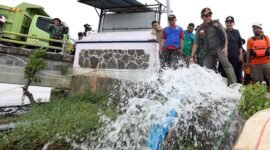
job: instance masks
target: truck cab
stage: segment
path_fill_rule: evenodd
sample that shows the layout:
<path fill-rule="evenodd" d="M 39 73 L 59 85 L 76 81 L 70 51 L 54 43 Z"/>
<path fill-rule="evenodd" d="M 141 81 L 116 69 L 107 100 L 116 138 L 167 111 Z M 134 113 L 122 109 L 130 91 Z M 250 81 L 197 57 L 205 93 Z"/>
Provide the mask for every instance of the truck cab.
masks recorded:
<path fill-rule="evenodd" d="M 22 3 L 15 7 L 0 5 L 0 14 L 6 18 L 6 21 L 2 29 L 3 33 L 1 39 L 0 37 L 0 42 L 9 45 L 21 46 L 30 48 L 41 47 L 46 48 L 63 49 L 63 47 L 51 47 L 49 43 L 53 40 L 57 42 L 65 43 L 64 41 L 68 41 L 68 35 L 65 33 L 63 41 L 58 40 L 50 39 L 49 25 L 52 23 L 52 20 L 43 7 L 27 3 Z"/>

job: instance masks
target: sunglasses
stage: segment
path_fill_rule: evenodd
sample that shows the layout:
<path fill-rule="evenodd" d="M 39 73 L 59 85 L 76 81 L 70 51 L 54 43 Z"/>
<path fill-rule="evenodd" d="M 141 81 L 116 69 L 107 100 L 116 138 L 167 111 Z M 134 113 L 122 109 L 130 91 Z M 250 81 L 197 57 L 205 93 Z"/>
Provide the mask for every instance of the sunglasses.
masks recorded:
<path fill-rule="evenodd" d="M 255 30 L 259 29 L 261 28 L 255 27 L 252 28 Z"/>
<path fill-rule="evenodd" d="M 172 21 L 175 21 L 175 19 L 169 19 L 170 23 Z"/>

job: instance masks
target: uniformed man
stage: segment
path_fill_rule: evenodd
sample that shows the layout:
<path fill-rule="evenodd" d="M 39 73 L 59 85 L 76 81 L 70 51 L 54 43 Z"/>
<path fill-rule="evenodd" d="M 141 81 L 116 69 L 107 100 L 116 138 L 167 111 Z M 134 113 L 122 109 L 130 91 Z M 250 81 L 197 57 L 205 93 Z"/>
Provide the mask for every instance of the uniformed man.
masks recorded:
<path fill-rule="evenodd" d="M 53 24 L 52 24 L 49 26 L 50 36 L 51 39 L 62 40 L 65 33 L 66 35 L 68 32 L 68 28 L 64 26 L 59 18 L 54 18 L 53 20 Z M 56 42 L 50 42 L 50 45 L 53 46 L 62 48 L 62 43 Z"/>
<path fill-rule="evenodd" d="M 201 12 L 201 18 L 203 22 L 200 26 L 196 32 L 195 39 L 192 49 L 192 54 L 190 60 L 191 63 L 194 62 L 194 58 L 198 47 L 202 47 L 205 51 L 205 57 L 203 61 L 203 66 L 207 67 L 207 68 L 216 70 L 217 59 L 217 57 L 219 61 L 223 66 L 228 79 L 228 84 L 236 83 L 236 78 L 234 70 L 231 64 L 228 60 L 227 55 L 228 55 L 227 48 L 228 41 L 227 39 L 227 35 L 224 27 L 216 20 L 212 20 L 212 12 L 210 8 L 203 8 Z"/>

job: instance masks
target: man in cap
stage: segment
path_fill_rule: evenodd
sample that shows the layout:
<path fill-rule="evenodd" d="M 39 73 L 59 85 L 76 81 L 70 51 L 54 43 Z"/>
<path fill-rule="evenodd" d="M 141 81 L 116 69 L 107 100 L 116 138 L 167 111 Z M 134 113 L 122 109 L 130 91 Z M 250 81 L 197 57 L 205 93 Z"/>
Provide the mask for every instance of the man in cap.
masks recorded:
<path fill-rule="evenodd" d="M 66 35 L 68 32 L 68 28 L 63 25 L 62 22 L 59 18 L 55 18 L 51 21 L 53 21 L 53 24 L 50 24 L 49 29 L 50 33 L 50 37 L 51 39 L 62 40 L 65 33 Z M 62 43 L 56 42 L 50 42 L 50 45 L 53 46 L 57 47 L 62 48 Z"/>
<path fill-rule="evenodd" d="M 192 47 L 194 40 L 195 36 L 193 32 L 195 27 L 196 26 L 192 23 L 189 23 L 187 28 L 188 29 L 184 31 L 184 42 L 183 51 L 183 55 L 188 66 L 189 63 L 189 61 L 192 51 Z"/>
<path fill-rule="evenodd" d="M 162 55 L 161 59 L 161 66 L 162 68 L 167 67 L 171 67 L 175 69 L 176 69 L 180 59 L 180 55 L 182 55 L 183 45 L 184 33 L 183 29 L 179 26 L 176 25 L 176 19 L 175 15 L 170 15 L 168 16 L 169 26 L 164 29 L 160 46 L 160 55 Z"/>
<path fill-rule="evenodd" d="M 269 37 L 263 34 L 262 29 L 262 23 L 258 22 L 254 23 L 252 25 L 254 36 L 250 37 L 247 42 L 247 66 L 250 66 L 251 68 L 251 77 L 253 82 L 255 83 L 257 82 L 261 82 L 265 80 L 269 83 L 270 81 L 270 60 L 269 55 L 270 57 L 270 52 L 269 47 L 270 49 L 270 44 Z"/>
<path fill-rule="evenodd" d="M 205 66 L 210 69 L 216 69 L 217 59 L 217 57 L 219 61 L 223 66 L 228 79 L 228 84 L 236 83 L 236 78 L 233 67 L 232 66 L 227 57 L 227 42 L 228 44 L 227 36 L 226 32 L 224 28 L 218 21 L 214 20 L 212 20 L 212 12 L 210 8 L 203 8 L 201 12 L 201 18 L 203 21 L 199 28 L 196 32 L 195 39 L 192 49 L 192 54 L 190 60 L 191 63 L 194 62 L 194 58 L 198 47 L 202 47 L 205 51 L 205 57 L 203 60 L 203 66 Z"/>
<path fill-rule="evenodd" d="M 226 26 L 226 30 L 228 42 L 228 59 L 229 61 L 232 65 L 234 69 L 235 75 L 236 73 L 237 83 L 242 83 L 242 63 L 243 59 L 242 48 L 242 39 L 240 34 L 239 31 L 233 28 L 235 23 L 234 19 L 235 18 L 231 16 L 227 16 L 225 22 Z M 221 63 L 219 63 L 219 70 L 223 76 L 226 76 L 223 67 Z"/>

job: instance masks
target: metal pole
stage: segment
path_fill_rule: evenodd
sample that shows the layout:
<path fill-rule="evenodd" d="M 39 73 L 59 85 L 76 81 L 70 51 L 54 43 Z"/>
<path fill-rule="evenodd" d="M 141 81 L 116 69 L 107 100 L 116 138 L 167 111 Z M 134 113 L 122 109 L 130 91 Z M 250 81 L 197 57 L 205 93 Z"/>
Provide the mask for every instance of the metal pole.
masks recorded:
<path fill-rule="evenodd" d="M 167 0 L 167 14 L 168 18 L 171 13 L 170 0 Z M 168 24 L 169 26 L 169 22 L 168 20 Z"/>
<path fill-rule="evenodd" d="M 167 0 L 167 15 L 169 16 L 171 13 L 170 0 Z"/>

